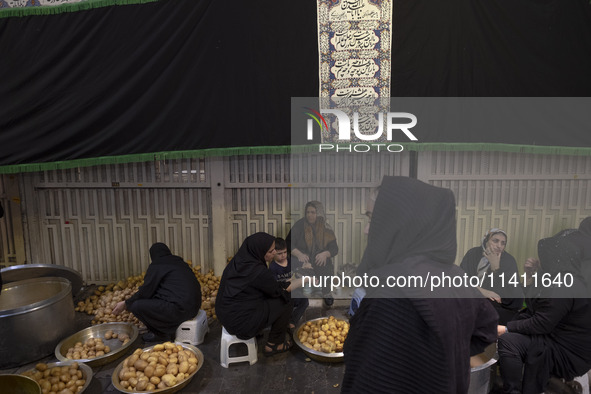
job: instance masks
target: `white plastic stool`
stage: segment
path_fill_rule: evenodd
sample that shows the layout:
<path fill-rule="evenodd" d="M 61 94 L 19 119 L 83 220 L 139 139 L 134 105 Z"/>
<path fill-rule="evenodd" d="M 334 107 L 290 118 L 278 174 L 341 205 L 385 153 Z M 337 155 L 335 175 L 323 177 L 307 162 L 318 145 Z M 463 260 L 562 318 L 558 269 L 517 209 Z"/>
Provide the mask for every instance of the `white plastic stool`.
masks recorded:
<path fill-rule="evenodd" d="M 590 394 L 590 390 L 589 383 L 590 382 L 588 373 L 584 374 L 584 375 L 574 378 L 574 381 L 576 381 L 581 384 L 582 388 L 582 394 Z"/>
<path fill-rule="evenodd" d="M 204 310 L 200 310 L 194 319 L 186 321 L 180 324 L 176 331 L 175 341 L 181 343 L 189 344 L 195 346 L 203 343 L 205 335 L 209 330 L 207 319 L 207 315 Z"/>
<path fill-rule="evenodd" d="M 247 361 L 252 365 L 256 363 L 258 359 L 257 356 L 257 343 L 255 337 L 245 340 L 240 339 L 235 336 L 228 333 L 224 327 L 222 327 L 222 332 L 220 350 L 220 362 L 222 367 L 227 368 L 230 363 L 244 362 Z M 246 356 L 230 357 L 229 353 L 230 351 L 230 346 L 239 343 L 244 343 L 247 347 L 248 353 Z"/>

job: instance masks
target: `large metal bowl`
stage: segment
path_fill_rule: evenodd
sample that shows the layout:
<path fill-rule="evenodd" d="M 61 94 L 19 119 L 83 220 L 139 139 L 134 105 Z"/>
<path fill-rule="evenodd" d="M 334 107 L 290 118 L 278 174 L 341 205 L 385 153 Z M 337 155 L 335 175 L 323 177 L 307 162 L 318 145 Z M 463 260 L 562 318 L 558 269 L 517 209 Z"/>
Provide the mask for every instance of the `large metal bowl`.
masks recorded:
<path fill-rule="evenodd" d="M 126 352 L 134 343 L 138 337 L 138 330 L 136 326 L 130 323 L 118 322 L 113 323 L 106 323 L 89 327 L 80 331 L 61 341 L 55 348 L 55 355 L 58 360 L 63 361 L 74 361 L 86 364 L 92 367 L 104 365 L 109 363 L 123 356 Z M 74 347 L 77 342 L 85 343 L 89 338 L 101 338 L 104 344 L 110 347 L 111 351 L 105 355 L 90 359 L 85 359 L 71 360 L 65 357 L 70 348 Z M 105 333 L 110 330 L 118 334 L 126 333 L 131 340 L 125 344 L 117 338 L 105 340 Z"/>
<path fill-rule="evenodd" d="M 0 393 L 25 394 L 41 394 L 42 392 L 41 388 L 37 382 L 33 379 L 24 376 L 13 374 L 7 374 L 5 375 L 0 375 Z"/>
<path fill-rule="evenodd" d="M 93 377 L 93 373 L 92 369 L 88 366 L 82 363 L 78 362 L 78 366 L 82 373 L 84 380 L 85 378 L 85 383 L 81 390 L 77 393 L 83 393 L 87 388 L 90 384 Z M 72 360 L 65 362 L 56 362 L 47 364 L 48 369 L 56 367 L 60 367 L 72 365 L 72 364 L 77 361 Z M 35 368 L 21 373 L 31 372 L 35 372 Z M 41 387 L 39 392 L 41 394 Z"/>
<path fill-rule="evenodd" d="M 307 322 L 314 322 L 325 319 L 328 319 L 328 317 L 321 317 L 319 318 L 313 319 L 302 323 L 297 327 L 294 333 L 294 341 L 301 349 L 305 353 L 312 359 L 319 361 L 324 362 L 336 363 L 344 361 L 344 352 L 327 353 L 310 348 L 302 344 L 299 338 L 299 334 L 303 327 Z"/>
<path fill-rule="evenodd" d="M 9 283 L 2 286 L 2 293 L 0 297 L 0 369 L 22 365 L 42 358 L 52 353 L 57 343 L 63 338 L 75 331 L 75 315 L 70 281 L 64 278 L 50 277 L 44 277 Z"/>
<path fill-rule="evenodd" d="M 0 270 L 3 282 L 6 283 L 44 277 L 61 277 L 70 281 L 72 288 L 72 295 L 76 297 L 82 286 L 83 282 L 81 274 L 77 271 L 71 268 L 54 264 L 26 264 L 11 266 Z"/>
<path fill-rule="evenodd" d="M 112 383 L 115 388 L 122 393 L 135 394 L 155 393 L 162 394 L 169 394 L 177 392 L 187 386 L 192 379 L 202 367 L 204 362 L 204 357 L 202 352 L 194 346 L 182 343 L 174 343 L 181 346 L 185 349 L 191 351 L 195 354 L 198 361 L 197 369 L 186 379 L 169 388 L 162 389 L 158 389 L 151 391 L 135 391 L 123 388 L 120 383 L 119 377 L 119 373 L 123 367 L 124 360 L 116 367 L 112 374 Z M 142 349 L 144 351 L 150 351 L 154 346 L 152 346 Z"/>

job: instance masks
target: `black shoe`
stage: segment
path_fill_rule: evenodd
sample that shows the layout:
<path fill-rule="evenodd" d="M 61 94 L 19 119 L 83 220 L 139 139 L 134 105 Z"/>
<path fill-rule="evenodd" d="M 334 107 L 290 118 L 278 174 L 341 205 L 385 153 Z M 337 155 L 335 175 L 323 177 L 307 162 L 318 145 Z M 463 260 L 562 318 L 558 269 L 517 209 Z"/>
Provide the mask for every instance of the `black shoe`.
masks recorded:
<path fill-rule="evenodd" d="M 334 304 L 334 298 L 332 296 L 328 295 L 323 297 L 324 303 L 328 308 Z"/>
<path fill-rule="evenodd" d="M 142 335 L 142 340 L 145 342 L 163 342 L 172 341 L 173 339 L 172 335 L 170 334 L 163 334 L 159 335 L 150 331 Z"/>

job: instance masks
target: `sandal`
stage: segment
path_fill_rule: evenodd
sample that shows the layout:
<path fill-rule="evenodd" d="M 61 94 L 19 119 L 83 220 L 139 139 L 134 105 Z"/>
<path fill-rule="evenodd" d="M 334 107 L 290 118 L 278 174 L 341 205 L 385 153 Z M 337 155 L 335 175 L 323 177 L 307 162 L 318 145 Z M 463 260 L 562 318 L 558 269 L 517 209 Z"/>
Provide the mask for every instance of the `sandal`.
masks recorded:
<path fill-rule="evenodd" d="M 293 345 L 293 344 L 290 340 L 286 339 L 285 338 L 284 342 L 271 345 L 271 344 L 267 342 L 265 346 L 271 349 L 270 352 L 263 348 L 263 355 L 267 357 L 277 354 L 289 351 Z M 278 347 L 282 345 L 282 349 Z"/>

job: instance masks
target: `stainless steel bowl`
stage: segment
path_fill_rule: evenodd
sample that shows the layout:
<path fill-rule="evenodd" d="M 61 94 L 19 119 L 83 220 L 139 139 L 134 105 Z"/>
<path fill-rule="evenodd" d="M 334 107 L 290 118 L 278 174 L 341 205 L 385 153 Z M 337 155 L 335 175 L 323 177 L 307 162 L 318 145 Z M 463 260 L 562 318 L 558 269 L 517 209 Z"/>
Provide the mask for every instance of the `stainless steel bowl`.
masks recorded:
<path fill-rule="evenodd" d="M 83 393 L 87 388 L 90 384 L 93 377 L 93 373 L 92 369 L 88 366 L 82 363 L 78 362 L 78 366 L 82 373 L 84 380 L 85 378 L 85 383 L 81 390 L 77 393 Z M 56 362 L 47 364 L 48 369 L 56 367 L 60 367 L 72 365 L 76 361 L 73 360 L 65 362 Z M 34 372 L 36 369 L 32 369 L 21 373 Z M 40 387 L 39 393 L 42 392 Z M 5 392 L 3 391 L 0 390 L 0 392 Z"/>
<path fill-rule="evenodd" d="M 138 330 L 136 326 L 130 323 L 118 322 L 113 323 L 107 323 L 89 327 L 78 332 L 61 341 L 55 348 L 55 355 L 58 360 L 63 361 L 75 361 L 83 363 L 93 367 L 107 364 L 123 356 L 126 352 L 134 343 L 138 337 Z M 111 348 L 110 352 L 102 356 L 90 359 L 85 359 L 71 360 L 66 357 L 68 350 L 74 347 L 77 342 L 85 343 L 89 338 L 101 338 L 104 344 Z M 125 333 L 129 336 L 130 341 L 124 345 L 118 338 L 110 339 L 105 339 L 105 333 L 110 330 L 119 334 Z"/>
<path fill-rule="evenodd" d="M 162 389 L 158 389 L 151 391 L 135 391 L 123 388 L 120 383 L 119 377 L 119 373 L 123 367 L 124 360 L 116 367 L 112 374 L 112 385 L 118 390 L 123 393 L 134 394 L 156 393 L 163 394 L 169 394 L 177 392 L 187 386 L 192 379 L 202 367 L 204 362 L 204 357 L 202 352 L 194 346 L 182 343 L 174 343 L 177 345 L 181 345 L 184 349 L 192 351 L 195 354 L 198 361 L 197 369 L 186 379 L 169 388 Z M 150 351 L 154 346 L 152 346 L 142 349 L 144 351 Z"/>
<path fill-rule="evenodd" d="M 344 352 L 327 353 L 320 351 L 315 350 L 304 345 L 303 345 L 299 339 L 299 334 L 303 327 L 308 321 L 300 324 L 296 329 L 294 333 L 294 341 L 310 358 L 318 361 L 325 362 L 335 363 L 344 361 Z M 314 322 L 325 319 L 328 319 L 328 317 L 322 317 L 315 319 L 309 320 L 309 322 Z"/>
<path fill-rule="evenodd" d="M 41 394 L 42 392 L 41 388 L 38 383 L 34 380 L 28 377 L 23 376 L 14 374 L 9 374 L 5 375 L 0 375 L 0 393 L 25 394 Z"/>
<path fill-rule="evenodd" d="M 70 281 L 72 286 L 72 295 L 76 297 L 82 286 L 83 282 L 81 274 L 77 271 L 71 268 L 54 264 L 26 264 L 11 266 L 0 270 L 3 282 L 6 283 L 42 277 L 61 277 Z"/>
<path fill-rule="evenodd" d="M 71 284 L 67 279 L 54 277 L 44 277 L 9 283 L 2 286 L 2 293 L 0 297 L 0 369 L 22 365 L 42 358 L 52 353 L 56 345 L 60 340 L 74 331 L 75 314 L 71 291 Z"/>

